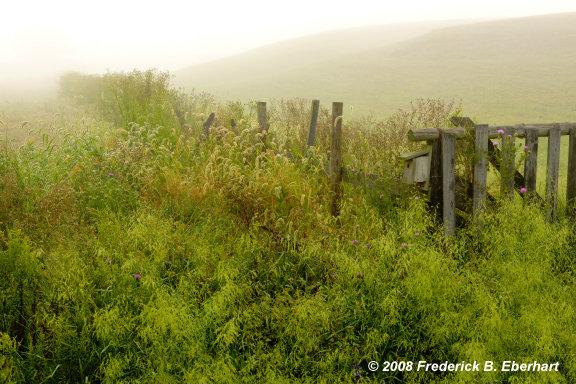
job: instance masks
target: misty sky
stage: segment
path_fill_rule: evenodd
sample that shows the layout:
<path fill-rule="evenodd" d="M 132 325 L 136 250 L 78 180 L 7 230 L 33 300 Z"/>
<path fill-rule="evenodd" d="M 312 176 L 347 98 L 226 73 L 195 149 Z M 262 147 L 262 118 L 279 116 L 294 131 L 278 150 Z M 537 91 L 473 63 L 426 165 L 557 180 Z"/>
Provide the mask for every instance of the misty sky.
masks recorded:
<path fill-rule="evenodd" d="M 295 0 L 288 1 L 256 0 L 228 1 L 224 0 L 180 1 L 171 0 L 155 1 L 125 1 L 119 0 L 77 1 L 64 0 L 34 1 L 7 1 L 2 4 L 2 18 L 0 24 L 0 88 L 28 81 L 34 82 L 51 75 L 55 80 L 59 72 L 70 70 L 99 73 L 122 70 L 156 68 L 172 70 L 282 40 L 327 30 L 369 25 L 432 20 L 504 18 L 576 11 L 574 0 L 527 0 L 521 1 L 487 0 L 479 1 L 427 0 L 377 0 L 331 1 Z"/>

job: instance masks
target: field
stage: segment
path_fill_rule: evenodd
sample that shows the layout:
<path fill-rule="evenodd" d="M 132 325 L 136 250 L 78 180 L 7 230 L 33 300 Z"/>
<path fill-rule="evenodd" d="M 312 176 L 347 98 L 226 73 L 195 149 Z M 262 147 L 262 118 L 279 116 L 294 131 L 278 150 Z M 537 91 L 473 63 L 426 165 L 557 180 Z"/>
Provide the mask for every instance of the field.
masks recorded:
<path fill-rule="evenodd" d="M 470 115 L 482 117 L 481 123 L 496 125 L 526 123 L 576 121 L 576 79 L 572 70 L 576 55 L 574 42 L 576 38 L 576 13 L 562 14 L 479 22 L 471 24 L 450 26 L 434 25 L 432 31 L 423 28 L 397 29 L 395 34 L 387 30 L 369 29 L 324 36 L 314 36 L 263 48 L 232 57 L 175 71 L 175 79 L 178 85 L 188 89 L 205 90 L 223 98 L 248 100 L 259 99 L 304 97 L 324 102 L 343 101 L 348 115 L 359 117 L 370 114 L 380 118 L 386 118 L 416 98 L 442 99 L 446 102 L 455 101 L 463 104 Z M 304 48 L 314 47 L 313 54 Z M 362 49 L 352 51 L 357 45 Z M 396 36 L 393 40 L 385 36 Z"/>
<path fill-rule="evenodd" d="M 269 105 L 270 130 L 264 146 L 254 103 L 222 102 L 207 94 L 187 93 L 171 88 L 168 74 L 152 71 L 99 76 L 64 75 L 59 98 L 37 105 L 3 103 L 1 113 L 3 136 L 0 161 L 0 382 L 7 383 L 280 383 L 395 382 L 418 383 L 572 383 L 576 381 L 576 239 L 573 222 L 562 213 L 555 222 L 546 222 L 543 206 L 501 201 L 486 213 L 482 227 L 463 222 L 453 239 L 444 238 L 441 226 L 428 214 L 425 195 L 412 188 L 399 195 L 389 183 L 377 191 L 344 183 L 340 218 L 330 215 L 328 181 L 321 166 L 328 159 L 330 111 L 321 110 L 315 151 L 305 155 L 309 113 L 309 100 L 282 100 Z M 381 121 L 370 117 L 350 120 L 344 112 L 344 166 L 389 178 L 401 175 L 398 155 L 419 148 L 405 138 L 409 128 L 446 126 L 450 117 L 464 113 L 458 104 L 420 98 Z M 427 372 L 415 369 L 420 361 L 432 363 L 493 362 L 499 370 L 474 372 Z M 499 368 L 506 362 L 558 364 L 559 369 L 548 372 L 505 371 Z M 202 136 L 202 124 L 212 111 L 217 119 L 208 137 Z M 396 371 L 382 371 L 384 361 L 414 363 Z M 380 370 L 372 373 L 370 361 L 380 362 Z M 288 161 L 286 151 L 302 160 Z"/>

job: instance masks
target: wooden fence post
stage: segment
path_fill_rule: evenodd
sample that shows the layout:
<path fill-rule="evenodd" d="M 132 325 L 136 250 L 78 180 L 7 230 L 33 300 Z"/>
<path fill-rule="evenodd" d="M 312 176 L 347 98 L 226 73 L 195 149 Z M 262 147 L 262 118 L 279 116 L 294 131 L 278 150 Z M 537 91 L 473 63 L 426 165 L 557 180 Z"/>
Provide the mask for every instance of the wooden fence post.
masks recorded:
<path fill-rule="evenodd" d="M 500 172 L 502 178 L 501 183 L 501 191 L 505 196 L 507 195 L 512 202 L 514 198 L 514 190 L 515 162 L 514 139 L 514 127 L 505 127 L 501 142 L 502 148 L 502 160 Z"/>
<path fill-rule="evenodd" d="M 431 147 L 430 172 L 430 178 L 429 182 L 430 190 L 429 202 L 430 208 L 438 222 L 442 222 L 442 198 L 442 131 L 439 129 L 439 138 L 428 142 Z"/>
<path fill-rule="evenodd" d="M 314 146 L 315 135 L 316 131 L 317 122 L 319 111 L 319 100 L 313 100 L 312 103 L 311 119 L 310 124 L 308 140 L 307 145 L 307 149 L 313 146 Z"/>
<path fill-rule="evenodd" d="M 525 144 L 527 153 L 526 155 L 524 168 L 525 186 L 526 190 L 529 195 L 536 195 L 537 177 L 538 140 L 538 133 L 536 129 L 527 129 L 525 135 Z"/>
<path fill-rule="evenodd" d="M 488 125 L 477 125 L 475 129 L 475 156 L 474 173 L 473 196 L 473 216 L 475 220 L 479 221 L 482 214 L 485 210 L 486 205 L 487 187 L 487 175 L 488 153 L 488 143 L 489 139 L 488 130 Z"/>
<path fill-rule="evenodd" d="M 453 236 L 455 232 L 455 150 L 456 136 L 452 133 L 444 131 L 442 136 L 442 172 L 443 202 L 443 212 L 444 232 L 447 237 Z"/>
<path fill-rule="evenodd" d="M 208 139 L 211 125 L 212 125 L 215 118 L 215 114 L 213 113 L 211 113 L 208 118 L 203 124 L 203 131 L 201 139 L 201 141 L 207 140 Z"/>
<path fill-rule="evenodd" d="M 568 216 L 574 218 L 576 215 L 576 209 L 575 211 L 576 203 L 576 128 L 571 128 L 569 132 L 569 157 L 568 164 L 567 187 L 566 201 L 567 207 L 567 212 Z"/>
<path fill-rule="evenodd" d="M 343 102 L 333 102 L 332 109 L 332 124 L 331 131 L 330 154 L 330 180 L 331 202 L 331 214 L 336 217 L 340 215 L 341 201 L 342 162 L 342 126 Z"/>
<path fill-rule="evenodd" d="M 266 102 L 257 102 L 257 113 L 258 123 L 261 130 L 261 132 L 263 136 L 261 140 L 265 145 L 268 132 L 269 126 L 267 115 L 266 104 Z"/>
<path fill-rule="evenodd" d="M 547 215 L 547 220 L 551 221 L 556 218 L 557 212 L 558 175 L 559 171 L 559 163 L 560 147 L 561 131 L 559 125 L 549 129 L 548 155 L 547 168 L 546 199 L 546 203 L 548 204 Z"/>

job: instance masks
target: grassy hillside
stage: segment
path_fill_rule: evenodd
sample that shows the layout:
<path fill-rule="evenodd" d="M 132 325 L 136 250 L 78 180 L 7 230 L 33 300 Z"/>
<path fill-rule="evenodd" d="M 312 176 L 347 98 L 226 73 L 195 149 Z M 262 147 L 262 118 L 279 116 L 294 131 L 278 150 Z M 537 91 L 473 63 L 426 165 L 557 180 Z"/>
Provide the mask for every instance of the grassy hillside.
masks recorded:
<path fill-rule="evenodd" d="M 576 75 L 573 64 L 576 60 L 576 13 L 572 13 L 477 23 L 440 29 L 409 40 L 330 58 L 320 62 L 306 63 L 297 68 L 263 72 L 258 75 L 226 76 L 227 71 L 235 66 L 235 59 L 203 66 L 200 72 L 194 67 L 176 73 L 177 82 L 188 87 L 207 90 L 229 98 L 260 99 L 287 97 L 319 98 L 325 101 L 342 100 L 359 115 L 370 112 L 380 116 L 390 114 L 410 101 L 419 97 L 461 101 L 466 111 L 487 123 L 499 123 L 576 120 Z M 245 66 L 252 61 L 248 52 L 242 59 Z"/>
<path fill-rule="evenodd" d="M 280 42 L 222 59 L 189 67 L 176 72 L 176 84 L 191 88 L 198 88 L 211 91 L 218 89 L 220 94 L 228 94 L 227 86 L 236 83 L 250 82 L 256 79 L 264 79 L 271 76 L 276 76 L 290 70 L 297 70 L 316 63 L 321 63 L 334 60 L 339 57 L 377 49 L 425 34 L 434 29 L 471 22 L 472 21 L 436 21 L 363 27 L 332 31 L 302 37 Z M 232 89 L 229 94 L 234 98 L 238 89 Z"/>

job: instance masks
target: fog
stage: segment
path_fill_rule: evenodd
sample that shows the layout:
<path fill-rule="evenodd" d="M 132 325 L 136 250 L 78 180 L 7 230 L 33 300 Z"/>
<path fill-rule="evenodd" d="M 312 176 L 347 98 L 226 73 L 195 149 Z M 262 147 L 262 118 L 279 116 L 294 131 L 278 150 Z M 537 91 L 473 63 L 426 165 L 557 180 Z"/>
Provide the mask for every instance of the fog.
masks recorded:
<path fill-rule="evenodd" d="M 573 1 L 497 1 L 465 2 L 452 0 L 380 2 L 361 0 L 351 2 L 295 0 L 289 3 L 277 3 L 263 0 L 227 1 L 222 0 L 181 2 L 173 0 L 151 3 L 103 0 L 96 2 L 82 2 L 65 0 L 41 1 L 24 1 L 3 3 L 3 17 L 0 26 L 0 94 L 18 90 L 23 92 L 55 89 L 59 75 L 67 71 L 94 73 L 154 68 L 171 71 L 190 65 L 215 59 L 274 42 L 329 30 L 359 26 L 432 20 L 505 18 L 576 11 Z"/>

